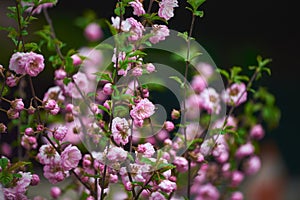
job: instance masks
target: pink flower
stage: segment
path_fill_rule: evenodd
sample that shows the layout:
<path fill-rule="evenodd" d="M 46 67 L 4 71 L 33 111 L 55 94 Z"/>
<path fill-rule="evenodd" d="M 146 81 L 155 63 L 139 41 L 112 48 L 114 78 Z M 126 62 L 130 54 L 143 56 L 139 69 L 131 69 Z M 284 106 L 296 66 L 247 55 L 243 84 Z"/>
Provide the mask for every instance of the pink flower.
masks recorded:
<path fill-rule="evenodd" d="M 238 191 L 234 192 L 231 194 L 230 200 L 243 200 L 244 198 L 243 193 L 242 193 Z"/>
<path fill-rule="evenodd" d="M 25 72 L 25 68 L 22 62 L 25 62 L 23 61 L 22 60 L 25 54 L 26 53 L 21 52 L 17 52 L 15 53 L 14 53 L 10 59 L 9 68 L 10 70 L 14 71 L 18 74 L 23 74 L 27 73 Z"/>
<path fill-rule="evenodd" d="M 75 66 L 79 66 L 82 62 L 82 60 L 79 55 L 75 54 L 71 56 L 71 57 L 73 61 L 73 65 Z"/>
<path fill-rule="evenodd" d="M 243 180 L 244 178 L 244 174 L 242 172 L 238 171 L 233 171 L 232 174 L 231 180 L 231 184 L 233 187 L 237 187 Z"/>
<path fill-rule="evenodd" d="M 126 152 L 123 148 L 117 147 L 113 147 L 109 149 L 107 155 L 107 159 L 114 162 L 118 162 L 125 161 L 127 157 L 127 150 Z"/>
<path fill-rule="evenodd" d="M 80 161 L 82 157 L 81 153 L 77 147 L 76 146 L 68 145 L 61 154 L 61 158 L 62 166 L 64 170 L 70 170 L 77 167 L 79 162 Z"/>
<path fill-rule="evenodd" d="M 21 72 L 23 68 L 25 72 L 25 73 L 33 77 L 37 76 L 44 68 L 44 58 L 42 55 L 34 53 L 35 52 L 30 52 L 28 53 L 24 53 L 20 60 L 18 67 L 19 68 L 21 69 Z M 23 74 L 22 72 L 21 74 Z M 16 72 L 17 74 L 17 71 Z"/>
<path fill-rule="evenodd" d="M 227 103 L 229 105 L 235 105 L 237 106 L 241 104 L 247 100 L 247 98 L 246 85 L 243 83 L 234 83 L 222 93 L 222 97 L 223 101 Z"/>
<path fill-rule="evenodd" d="M 61 194 L 61 189 L 59 187 L 55 186 L 53 188 L 52 186 L 50 193 L 52 198 L 57 199 Z"/>
<path fill-rule="evenodd" d="M 37 147 L 37 140 L 36 138 L 31 136 L 23 135 L 21 139 L 21 143 L 22 147 L 23 147 L 28 150 L 32 149 L 36 149 Z"/>
<path fill-rule="evenodd" d="M 205 88 L 200 94 L 199 99 L 200 107 L 206 110 L 210 114 L 214 113 L 218 115 L 221 109 L 220 104 L 220 100 L 219 95 L 215 90 L 214 88 Z"/>
<path fill-rule="evenodd" d="M 132 25 L 128 22 L 130 21 L 124 20 L 126 21 L 122 21 L 121 24 L 121 30 L 125 32 L 128 32 L 130 30 L 131 26 Z M 118 17 L 113 18 L 115 17 L 111 17 L 112 22 L 112 26 L 116 29 L 119 30 L 120 26 L 120 17 L 116 16 Z"/>
<path fill-rule="evenodd" d="M 250 155 L 254 153 L 254 149 L 255 150 L 253 145 L 249 142 L 243 145 L 238 148 L 235 154 L 236 157 L 240 159 Z"/>
<path fill-rule="evenodd" d="M 146 66 L 146 69 L 148 73 L 151 73 L 155 71 L 155 67 L 152 63 L 148 63 L 144 66 Z"/>
<path fill-rule="evenodd" d="M 121 118 L 117 117 L 113 119 L 112 124 L 112 135 L 114 139 L 114 141 L 118 144 L 120 144 L 124 145 L 128 143 L 128 136 L 130 136 L 131 135 L 129 125 L 126 119 L 125 118 Z"/>
<path fill-rule="evenodd" d="M 44 95 L 43 101 L 45 102 L 50 99 L 56 100 L 62 102 L 66 99 L 65 98 L 62 93 L 61 88 L 58 86 L 53 86 L 55 87 L 50 87 Z"/>
<path fill-rule="evenodd" d="M 176 165 L 176 168 L 178 172 L 186 172 L 188 169 L 188 161 L 185 159 L 187 158 L 176 156 L 173 162 L 174 165 Z"/>
<path fill-rule="evenodd" d="M 101 28 L 100 27 L 97 23 L 91 23 L 85 28 L 84 33 L 85 37 L 90 41 L 96 41 L 102 38 L 103 37 L 103 33 Z"/>
<path fill-rule="evenodd" d="M 257 156 L 253 156 L 249 158 L 244 162 L 243 167 L 243 171 L 248 175 L 252 175 L 256 173 L 260 170 L 261 166 L 261 161 L 259 157 Z"/>
<path fill-rule="evenodd" d="M 133 18 L 131 17 L 125 20 L 131 25 L 130 32 L 131 34 L 129 38 L 128 37 L 129 41 L 136 41 L 142 37 L 143 36 L 143 32 L 145 29 L 143 25 L 139 22 Z"/>
<path fill-rule="evenodd" d="M 134 121 L 141 123 L 140 125 L 142 125 L 144 119 L 148 118 L 153 115 L 155 111 L 155 107 L 152 102 L 147 99 L 143 99 L 138 103 L 136 104 L 130 112 L 131 117 L 135 120 Z"/>
<path fill-rule="evenodd" d="M 150 195 L 149 200 L 166 200 L 166 198 L 164 197 L 165 196 L 160 193 L 156 191 L 157 192 L 154 192 Z"/>
<path fill-rule="evenodd" d="M 61 158 L 57 151 L 49 144 L 50 145 L 42 145 L 39 150 L 39 154 L 38 152 L 37 157 L 39 161 L 41 164 L 50 165 L 51 163 L 55 163 L 60 162 Z"/>
<path fill-rule="evenodd" d="M 60 110 L 60 109 L 56 101 L 52 99 L 49 99 L 45 104 L 45 109 L 49 111 L 51 113 L 49 114 L 56 115 Z"/>
<path fill-rule="evenodd" d="M 212 152 L 212 154 L 219 163 L 224 163 L 228 160 L 229 156 L 228 147 L 225 145 L 221 143 L 220 143 L 216 145 Z"/>
<path fill-rule="evenodd" d="M 168 20 L 174 16 L 174 7 L 178 7 L 178 1 L 176 0 L 162 0 L 159 4 L 159 9 L 158 14 L 160 17 L 165 19 Z"/>
<path fill-rule="evenodd" d="M 176 183 L 168 180 L 165 180 L 161 181 L 159 185 L 158 185 L 160 189 L 164 192 L 168 193 L 172 192 L 177 189 L 177 187 Z"/>
<path fill-rule="evenodd" d="M 143 72 L 142 68 L 140 67 L 135 67 L 132 71 L 132 75 L 137 77 L 142 76 Z"/>
<path fill-rule="evenodd" d="M 53 162 L 50 164 L 45 165 L 43 168 L 44 173 L 43 173 L 45 177 L 50 183 L 55 184 L 62 181 L 67 177 L 69 176 L 69 172 L 63 170 L 61 160 L 60 160 Z"/>
<path fill-rule="evenodd" d="M 32 174 L 32 177 L 30 185 L 34 186 L 39 184 L 40 180 L 39 176 L 36 174 Z"/>
<path fill-rule="evenodd" d="M 27 127 L 29 128 L 26 128 L 24 134 L 25 132 L 25 135 L 29 136 L 33 136 L 34 135 L 34 131 L 31 127 Z"/>
<path fill-rule="evenodd" d="M 87 94 L 89 91 L 89 82 L 87 77 L 85 73 L 79 72 L 74 75 L 73 76 L 74 81 L 83 94 Z M 69 83 L 68 86 L 66 86 L 65 90 L 69 92 L 67 93 L 73 98 L 82 98 L 82 97 L 80 93 L 73 83 Z"/>
<path fill-rule="evenodd" d="M 55 129 L 53 133 L 53 137 L 57 140 L 62 141 L 65 137 L 68 131 L 67 127 L 65 126 L 59 126 L 59 127 Z"/>
<path fill-rule="evenodd" d="M 200 75 L 196 75 L 198 76 L 194 76 L 191 82 L 191 85 L 193 89 L 196 93 L 199 93 L 203 91 L 207 86 L 206 80 Z"/>
<path fill-rule="evenodd" d="M 17 81 L 16 77 L 12 74 L 6 78 L 6 85 L 10 87 L 13 87 L 17 85 Z"/>
<path fill-rule="evenodd" d="M 57 80 L 61 80 L 64 79 L 67 75 L 66 71 L 64 69 L 60 68 L 61 69 L 58 69 L 54 72 L 56 81 Z"/>
<path fill-rule="evenodd" d="M 169 121 L 167 121 L 164 123 L 164 127 L 168 132 L 172 132 L 170 131 L 174 130 L 175 126 L 174 126 L 173 122 Z"/>
<path fill-rule="evenodd" d="M 141 15 L 145 14 L 145 9 L 144 11 L 143 4 L 138 0 L 133 1 L 128 3 L 132 6 L 133 10 L 134 8 L 133 14 L 137 16 L 141 16 Z"/>
<path fill-rule="evenodd" d="M 151 30 L 151 34 L 152 34 L 154 35 L 149 38 L 149 41 L 154 44 L 158 43 L 160 41 L 166 40 L 164 39 L 168 36 L 169 36 L 170 31 L 169 30 L 167 26 L 163 25 L 153 25 L 153 29 Z"/>
<path fill-rule="evenodd" d="M 148 142 L 148 143 L 143 144 L 139 144 L 137 148 L 137 152 L 140 153 L 142 153 L 145 157 L 149 158 L 152 157 L 152 156 L 155 152 L 155 150 L 153 146 L 153 145 Z"/>
<path fill-rule="evenodd" d="M 113 92 L 112 84 L 110 83 L 106 83 L 103 87 L 103 93 L 106 95 L 111 95 Z"/>
<path fill-rule="evenodd" d="M 199 186 L 198 192 L 197 192 L 198 194 L 196 198 L 194 199 L 199 200 L 218 200 L 220 196 L 218 189 L 216 187 L 209 183 L 207 183 L 207 184 Z"/>
<path fill-rule="evenodd" d="M 25 193 L 27 189 L 27 188 L 30 184 L 31 182 L 32 176 L 30 172 L 19 172 L 19 173 L 22 177 L 18 180 L 17 185 L 15 188 L 16 193 Z"/>
<path fill-rule="evenodd" d="M 258 125 L 253 126 L 250 131 L 250 134 L 251 138 L 258 140 L 262 139 L 264 137 L 265 133 L 263 128 L 260 124 L 256 124 Z"/>
<path fill-rule="evenodd" d="M 20 112 L 21 111 L 24 109 L 24 104 L 22 100 L 23 99 L 15 99 L 15 100 L 11 102 L 11 105 L 14 110 L 15 108 L 15 110 Z"/>
<path fill-rule="evenodd" d="M 7 112 L 7 115 L 9 119 L 15 119 L 19 118 L 20 114 L 17 110 L 13 109 L 9 109 Z"/>

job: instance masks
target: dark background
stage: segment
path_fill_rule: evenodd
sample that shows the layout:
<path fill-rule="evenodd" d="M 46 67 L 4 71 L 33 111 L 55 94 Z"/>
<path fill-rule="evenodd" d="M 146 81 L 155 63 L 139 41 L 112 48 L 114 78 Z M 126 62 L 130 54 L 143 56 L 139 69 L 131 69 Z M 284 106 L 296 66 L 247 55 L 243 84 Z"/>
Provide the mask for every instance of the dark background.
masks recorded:
<path fill-rule="evenodd" d="M 264 79 L 261 84 L 267 86 L 277 99 L 277 103 L 282 112 L 281 122 L 278 128 L 268 133 L 262 143 L 266 143 L 272 140 L 276 144 L 288 170 L 290 176 L 300 176 L 299 144 L 300 134 L 298 130 L 300 107 L 298 104 L 300 102 L 298 84 L 298 73 L 300 65 L 299 58 L 300 31 L 296 29 L 299 24 L 299 18 L 297 14 L 296 6 L 287 1 L 271 0 L 256 0 L 248 1 L 232 0 L 228 1 L 212 0 L 208 0 L 202 7 L 205 13 L 204 18 L 196 20 L 195 30 L 193 35 L 197 40 L 210 54 L 216 63 L 218 67 L 227 68 L 236 65 L 245 67 L 256 64 L 256 56 L 261 55 L 272 59 L 271 67 L 272 71 L 272 76 Z M 79 47 L 85 43 L 81 30 L 75 27 L 73 21 L 87 9 L 95 10 L 99 18 L 111 19 L 114 7 L 116 1 L 110 0 L 59 0 L 57 6 L 49 11 L 53 19 L 57 33 L 61 40 L 75 47 Z M 170 28 L 180 31 L 186 31 L 190 24 L 190 14 L 182 5 L 181 9 L 176 9 L 175 16 L 170 22 Z M 6 64 L 12 51 L 11 47 L 12 45 L 6 37 L 4 33 L 0 33 L 0 64 Z M 5 7 L 14 2 L 1 0 L 0 5 L 1 10 L 0 17 L 0 22 L 11 23 L 5 20 Z M 179 0 L 179 4 L 184 4 L 184 1 Z"/>

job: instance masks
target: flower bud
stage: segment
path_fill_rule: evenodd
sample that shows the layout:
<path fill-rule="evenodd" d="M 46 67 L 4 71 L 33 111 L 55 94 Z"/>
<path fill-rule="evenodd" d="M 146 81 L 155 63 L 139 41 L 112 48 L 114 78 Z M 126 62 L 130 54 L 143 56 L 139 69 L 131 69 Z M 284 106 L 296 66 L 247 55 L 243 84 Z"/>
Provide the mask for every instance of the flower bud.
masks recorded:
<path fill-rule="evenodd" d="M 0 123 L 0 133 L 5 133 L 7 129 L 8 128 L 4 125 L 6 124 Z"/>
<path fill-rule="evenodd" d="M 179 119 L 180 115 L 180 111 L 173 109 L 171 113 L 171 118 L 174 119 Z"/>
<path fill-rule="evenodd" d="M 29 136 L 33 136 L 34 134 L 34 130 L 30 127 L 29 127 L 25 129 L 25 135 Z"/>
<path fill-rule="evenodd" d="M 105 95 L 111 95 L 113 91 L 112 84 L 110 83 L 106 83 L 103 88 L 103 91 Z"/>
<path fill-rule="evenodd" d="M 52 198 L 57 199 L 61 194 L 61 189 L 60 188 L 55 186 L 56 187 L 52 187 L 50 193 Z"/>
<path fill-rule="evenodd" d="M 22 100 L 23 99 L 15 99 L 15 100 L 11 102 L 12 109 L 13 109 L 17 111 L 22 111 L 24 108 L 24 104 Z"/>
<path fill-rule="evenodd" d="M 33 186 L 38 185 L 40 181 L 40 179 L 38 175 L 36 174 L 32 174 L 32 176 L 31 183 L 29 183 Z"/>

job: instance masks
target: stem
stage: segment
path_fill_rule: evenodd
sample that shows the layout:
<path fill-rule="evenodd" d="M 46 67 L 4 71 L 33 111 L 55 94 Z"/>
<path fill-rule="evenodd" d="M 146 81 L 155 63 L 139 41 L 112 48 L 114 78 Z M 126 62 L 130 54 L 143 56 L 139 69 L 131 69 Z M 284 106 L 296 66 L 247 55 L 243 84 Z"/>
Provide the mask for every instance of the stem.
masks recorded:
<path fill-rule="evenodd" d="M 150 182 L 155 174 L 154 172 L 151 176 L 139 191 L 136 195 L 134 199 L 134 200 L 138 200 L 140 195 L 145 188 Z"/>
<path fill-rule="evenodd" d="M 22 48 L 25 53 L 25 48 L 24 44 L 23 37 L 22 33 L 23 29 L 21 22 L 21 18 L 19 6 L 20 6 L 20 1 L 16 1 L 16 4 L 17 18 L 19 32 L 19 36 L 18 41 L 16 47 L 18 51 L 19 49 L 20 44 L 22 44 Z"/>

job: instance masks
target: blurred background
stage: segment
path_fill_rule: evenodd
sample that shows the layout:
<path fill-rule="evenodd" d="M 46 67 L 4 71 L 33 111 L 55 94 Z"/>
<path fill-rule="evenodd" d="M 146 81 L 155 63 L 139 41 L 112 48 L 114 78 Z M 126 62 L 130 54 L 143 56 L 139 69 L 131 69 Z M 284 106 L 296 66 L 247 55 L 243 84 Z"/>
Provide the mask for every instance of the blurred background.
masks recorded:
<path fill-rule="evenodd" d="M 296 114 L 300 113 L 300 98 L 298 86 L 300 64 L 299 57 L 300 31 L 296 30 L 299 25 L 299 18 L 296 9 L 289 1 L 270 0 L 258 1 L 260 0 L 244 1 L 233 0 L 229 1 L 216 1 L 208 0 L 203 7 L 205 14 L 204 18 L 196 20 L 194 36 L 197 40 L 209 53 L 219 68 L 228 68 L 234 65 L 245 67 L 256 64 L 256 56 L 259 55 L 273 59 L 271 64 L 272 76 L 265 78 L 259 83 L 265 86 L 275 95 L 277 103 L 281 110 L 282 114 L 280 125 L 274 130 L 267 132 L 266 136 L 261 142 L 261 156 L 263 160 L 263 167 L 259 174 L 249 179 L 244 186 L 247 199 L 258 200 L 262 199 L 267 200 L 292 200 L 299 199 L 300 189 L 300 174 L 299 143 L 300 135 L 297 127 L 299 118 Z M 109 19 L 112 15 L 116 0 L 87 0 L 83 1 L 79 0 L 59 0 L 57 6 L 49 11 L 54 23 L 58 37 L 70 47 L 78 48 L 86 43 L 81 29 L 75 26 L 75 18 L 82 15 L 87 10 L 92 9 L 97 13 L 97 17 Z M 169 22 L 170 28 L 179 31 L 186 31 L 190 24 L 190 13 L 182 7 L 175 10 L 175 17 Z M 7 65 L 14 46 L 4 32 L 0 31 L 0 64 Z M 7 5 L 13 4 L 13 0 L 0 0 L 0 24 L 5 26 L 13 23 L 5 15 Z M 36 80 L 49 87 L 51 83 L 46 81 L 47 73 L 43 73 L 43 76 Z M 180 4 L 185 4 L 183 0 L 179 0 Z M 41 14 L 42 21 L 37 23 L 43 24 L 43 17 Z"/>

